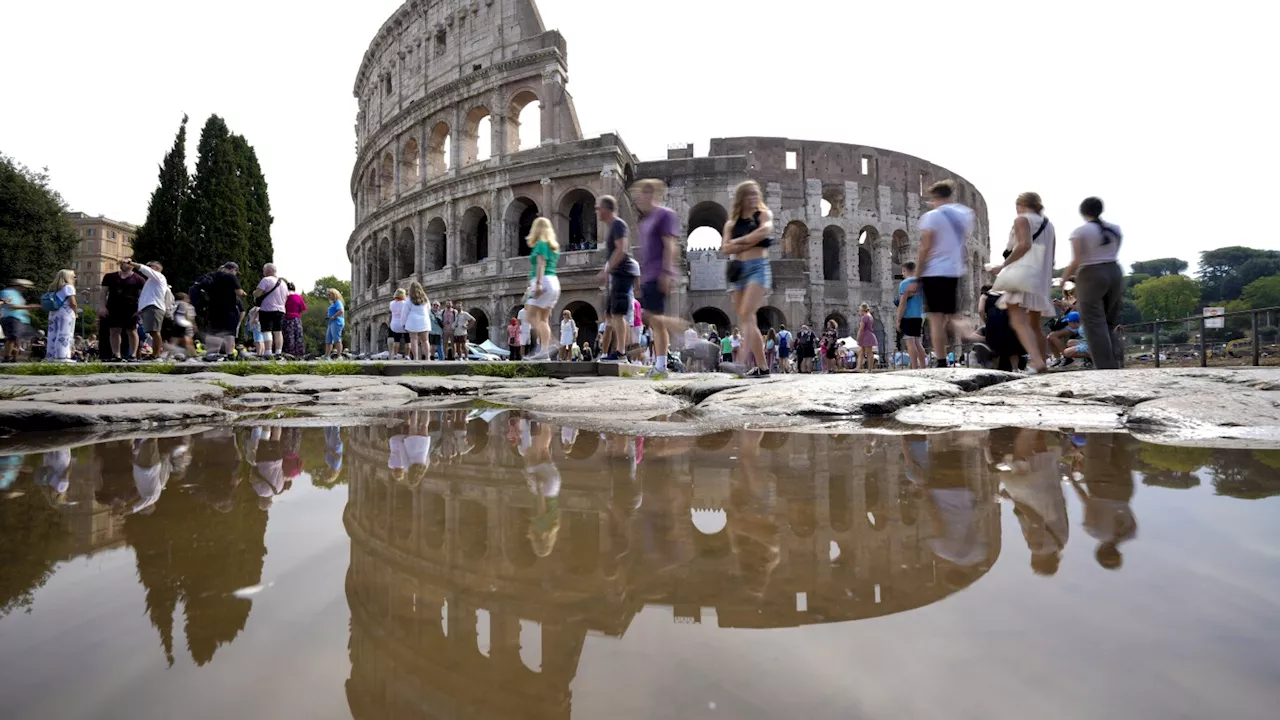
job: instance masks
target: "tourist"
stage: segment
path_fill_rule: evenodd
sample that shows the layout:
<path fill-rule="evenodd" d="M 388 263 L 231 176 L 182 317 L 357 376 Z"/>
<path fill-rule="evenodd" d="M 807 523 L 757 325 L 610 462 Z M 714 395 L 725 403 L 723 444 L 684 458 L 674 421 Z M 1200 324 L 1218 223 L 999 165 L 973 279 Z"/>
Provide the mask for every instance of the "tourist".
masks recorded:
<path fill-rule="evenodd" d="M 791 361 L 793 342 L 793 336 L 783 323 L 780 328 L 777 334 L 779 369 L 784 374 L 791 372 Z"/>
<path fill-rule="evenodd" d="M 145 280 L 139 299 L 137 310 L 144 333 L 150 337 L 153 359 L 162 358 L 164 345 L 161 333 L 164 319 L 169 314 L 169 307 L 172 296 L 167 279 L 163 274 L 163 266 L 158 262 L 153 261 L 144 265 L 129 264 L 131 268 Z"/>
<path fill-rule="evenodd" d="M 98 312 L 101 326 L 109 331 L 110 353 L 106 360 L 131 359 L 138 353 L 137 315 L 139 300 L 146 280 L 133 272 L 133 265 L 130 259 L 126 258 L 119 261 L 119 272 L 106 274 L 101 280 L 102 300 Z M 121 352 L 122 334 L 128 343 Z"/>
<path fill-rule="evenodd" d="M 4 290 L 0 292 L 0 327 L 4 340 L 4 362 L 11 363 L 16 362 L 23 342 L 32 335 L 29 311 L 40 306 L 28 304 L 23 292 L 34 285 L 29 281 L 24 279 L 12 279 Z"/>
<path fill-rule="evenodd" d="M 835 372 L 838 366 L 836 360 L 839 343 L 839 325 L 836 319 L 830 318 L 827 322 L 822 338 L 823 356 L 822 354 L 823 372 Z"/>
<path fill-rule="evenodd" d="M 1007 433 L 1016 433 L 1010 459 L 1005 460 L 1001 495 L 1013 502 L 1013 514 L 1020 524 L 1023 536 L 1031 554 L 1030 565 L 1035 574 L 1050 576 L 1056 574 L 1069 534 L 1069 525 L 1065 499 L 1058 469 L 1063 451 L 1059 442 L 1046 442 L 1049 433 L 1032 429 L 1001 431 L 992 434 L 1002 438 Z"/>
<path fill-rule="evenodd" d="M 560 247 L 550 220 L 545 217 L 537 217 L 526 240 L 531 249 L 529 278 L 530 284 L 526 306 L 529 311 L 530 320 L 539 343 L 539 350 L 530 360 L 544 360 L 550 357 L 553 347 L 549 319 L 551 311 L 557 303 L 560 295 L 560 285 L 557 273 Z"/>
<path fill-rule="evenodd" d="M 323 431 L 325 443 L 325 468 L 321 470 L 321 474 L 317 479 L 318 484 L 327 488 L 336 485 L 342 470 L 344 451 L 344 445 L 342 437 L 342 429 L 338 426 L 326 426 Z"/>
<path fill-rule="evenodd" d="M 249 309 L 247 319 L 247 330 L 254 344 L 254 354 L 259 357 L 263 357 L 267 346 L 266 339 L 262 331 L 261 320 L 261 308 L 256 306 Z"/>
<path fill-rule="evenodd" d="M 597 280 L 606 286 L 605 316 L 606 330 L 601 349 L 604 361 L 620 361 L 626 350 L 627 329 L 625 323 L 625 317 L 634 299 L 633 289 L 640 270 L 638 263 L 632 257 L 629 250 L 629 229 L 626 222 L 616 216 L 617 200 L 610 196 L 602 196 L 596 204 L 597 219 L 608 227 L 606 238 L 606 263 Z"/>
<path fill-rule="evenodd" d="M 394 360 L 403 357 L 411 357 L 416 360 L 417 341 L 410 337 L 405 324 L 408 307 L 407 294 L 404 289 L 397 289 L 392 300 L 389 304 L 390 328 L 387 343 L 388 360 Z M 411 341 L 413 344 L 411 351 L 410 347 Z"/>
<path fill-rule="evenodd" d="M 816 355 L 817 337 L 808 324 L 803 324 L 796 338 L 797 350 L 796 356 L 799 366 L 798 370 L 802 373 L 813 373 Z"/>
<path fill-rule="evenodd" d="M 929 189 L 929 203 L 933 209 L 925 213 L 920 219 L 921 238 L 917 262 L 934 352 L 938 354 L 938 367 L 944 367 L 949 328 L 957 324 L 959 279 L 965 274 L 965 238 L 972 232 L 975 217 L 972 210 L 954 200 L 955 181 L 945 180 L 933 184 Z"/>
<path fill-rule="evenodd" d="M 1050 296 L 1052 280 L 1056 238 L 1052 224 L 1043 214 L 1043 207 L 1039 195 L 1033 192 L 1024 192 L 1017 197 L 1015 204 L 1017 215 L 1010 233 L 1009 248 L 1011 252 L 1001 264 L 991 268 L 997 276 L 992 288 L 1003 293 L 998 301 L 999 307 L 1008 311 L 1012 327 L 1030 357 L 1029 370 L 1032 374 L 1047 371 L 1047 343 L 1040 329 L 1042 314 L 1055 312 Z"/>
<path fill-rule="evenodd" d="M 920 369 L 925 367 L 925 356 L 922 340 L 924 317 L 924 298 L 920 288 L 920 282 L 916 275 L 917 267 L 915 262 L 909 261 L 902 264 L 904 278 L 898 285 L 898 329 L 904 339 L 904 344 L 910 360 L 910 369 Z"/>
<path fill-rule="evenodd" d="M 510 360 L 518 362 L 521 358 L 521 352 L 522 348 L 521 341 L 521 323 L 517 318 L 512 317 L 507 327 L 508 347 L 510 355 Z"/>
<path fill-rule="evenodd" d="M 407 465 L 404 444 L 404 434 L 394 434 L 389 437 L 388 456 L 387 466 L 393 483 L 402 485 L 406 479 L 406 469 Z"/>
<path fill-rule="evenodd" d="M 572 354 L 576 344 L 578 329 L 570 311 L 566 309 L 562 313 L 560 325 L 560 337 L 561 359 L 567 360 Z"/>
<path fill-rule="evenodd" d="M 733 362 L 743 364 L 746 362 L 743 357 L 743 337 L 739 327 L 734 327 L 731 338 L 731 350 L 733 358 Z"/>
<path fill-rule="evenodd" d="M 525 359 L 532 354 L 532 326 L 529 320 L 529 314 L 527 310 L 527 306 L 522 305 L 517 315 L 517 319 L 520 325 L 520 337 L 521 359 Z"/>
<path fill-rule="evenodd" d="M 638 183 L 636 203 L 642 217 L 639 224 L 640 249 L 643 259 L 641 279 L 641 303 L 644 313 L 644 319 L 652 329 L 656 359 L 650 374 L 653 378 L 665 374 L 670 332 L 679 323 L 676 319 L 667 315 L 667 300 L 672 292 L 677 270 L 680 223 L 674 211 L 660 204 L 666 185 L 658 180 L 643 180 Z"/>
<path fill-rule="evenodd" d="M 1000 308 L 998 303 L 1001 293 L 994 291 L 991 285 L 983 285 L 978 307 L 978 315 L 983 318 L 983 330 L 984 340 L 980 345 L 985 346 L 997 360 L 997 369 L 1008 371 L 1023 367 L 1025 351 L 1011 325 L 1008 312 Z"/>
<path fill-rule="evenodd" d="M 306 354 L 304 335 L 301 316 L 307 309 L 305 297 L 297 291 L 295 285 L 291 282 L 287 282 L 288 294 L 285 305 L 284 326 L 284 354 L 292 358 L 303 358 Z"/>
<path fill-rule="evenodd" d="M 195 321 L 195 311 L 188 294 L 180 292 L 175 295 L 175 303 L 173 317 L 176 330 L 173 337 L 185 347 L 187 359 L 193 359 L 196 355 L 196 349 L 194 343 Z"/>
<path fill-rule="evenodd" d="M 1119 369 L 1123 364 L 1124 357 L 1122 341 L 1114 334 L 1120 322 L 1125 290 L 1123 271 L 1118 262 L 1118 254 L 1123 238 L 1119 227 L 1102 220 L 1103 200 L 1090 196 L 1082 202 L 1079 211 L 1086 223 L 1073 231 L 1070 237 L 1073 250 L 1072 260 L 1063 273 L 1064 281 L 1074 280 L 1076 294 L 1085 337 L 1091 347 L 1097 350 L 1092 353 L 1094 366 L 1100 369 Z"/>
<path fill-rule="evenodd" d="M 551 448 L 552 428 L 548 423 L 527 421 L 529 428 L 529 438 L 524 456 L 525 476 L 534 497 L 527 534 L 534 554 L 541 558 L 547 557 L 553 552 L 560 526 L 561 513 L 558 500 L 561 484 L 560 474 L 552 459 Z"/>
<path fill-rule="evenodd" d="M 342 337 L 345 326 L 345 308 L 341 294 L 337 289 L 331 288 L 326 292 L 330 303 L 326 313 L 326 338 L 325 355 L 334 361 L 342 355 Z"/>
<path fill-rule="evenodd" d="M 585 362 L 591 362 L 593 359 L 593 355 L 591 347 L 589 343 L 584 341 L 581 345 L 580 355 L 582 360 Z"/>
<path fill-rule="evenodd" d="M 730 256 L 727 272 L 727 278 L 739 325 L 745 327 L 745 346 L 740 362 L 751 367 L 744 376 L 751 378 L 764 377 L 770 375 L 770 368 L 765 359 L 764 341 L 757 324 L 757 313 L 772 288 L 772 276 L 768 250 L 772 243 L 773 215 L 765 204 L 758 183 L 749 179 L 736 187 L 730 218 L 723 231 L 721 252 Z"/>
<path fill-rule="evenodd" d="M 49 311 L 46 350 L 46 360 L 62 362 L 70 362 L 77 315 L 79 311 L 78 300 L 75 287 L 76 273 L 68 268 L 59 271 L 47 289 L 47 300 L 42 296 L 42 306 Z"/>
<path fill-rule="evenodd" d="M 211 275 L 203 277 L 196 284 L 196 288 L 207 296 L 207 315 L 210 334 L 216 339 L 209 342 L 212 351 L 230 355 L 236 351 L 235 339 L 242 317 L 242 309 L 240 298 L 247 296 L 238 281 L 239 270 L 238 263 L 227 262 Z"/>
<path fill-rule="evenodd" d="M 402 315 L 402 326 L 407 334 L 408 352 L 411 359 L 415 361 L 428 360 L 430 356 L 429 335 L 431 327 L 430 301 L 423 286 L 415 280 L 410 285 L 407 304 L 403 305 L 400 311 Z"/>
<path fill-rule="evenodd" d="M 1051 354 L 1057 355 L 1060 359 L 1056 366 L 1063 367 L 1071 364 L 1071 360 L 1066 355 L 1066 350 L 1071 341 L 1081 339 L 1081 315 L 1074 310 L 1066 314 L 1062 321 L 1062 328 L 1049 333 L 1046 338 Z"/>
<path fill-rule="evenodd" d="M 1074 477 L 1070 478 L 1084 509 L 1083 525 L 1087 533 L 1099 541 L 1094 558 L 1102 568 L 1114 570 L 1121 569 L 1123 558 L 1118 545 L 1137 536 L 1137 524 L 1131 504 L 1135 489 L 1132 464 L 1133 451 L 1130 445 L 1133 441 L 1124 434 L 1097 433 L 1080 439 L 1083 458 L 1082 471 L 1084 487 Z"/>
<path fill-rule="evenodd" d="M 859 308 L 860 312 L 857 356 L 855 363 L 855 370 L 864 370 L 868 372 L 875 370 L 875 361 L 874 354 L 878 343 L 874 329 L 874 319 L 867 303 L 861 303 Z"/>
<path fill-rule="evenodd" d="M 453 342 L 455 359 L 463 361 L 470 359 L 468 347 L 468 333 L 475 324 L 475 318 L 459 306 L 456 311 L 453 328 Z"/>
<path fill-rule="evenodd" d="M 403 455 L 408 474 L 407 485 L 411 488 L 418 488 L 426 478 L 430 467 L 431 439 L 429 432 L 429 423 L 427 414 L 415 412 L 410 417 L 407 428 L 410 434 L 403 436 Z"/>
<path fill-rule="evenodd" d="M 271 358 L 284 352 L 284 339 L 283 326 L 288 295 L 288 287 L 284 279 L 277 277 L 277 269 L 273 263 L 266 263 L 263 268 L 263 277 L 253 293 L 255 304 L 261 309 L 258 316 L 264 337 L 266 358 Z"/>
<path fill-rule="evenodd" d="M 453 328 L 456 318 L 457 312 L 454 307 L 452 300 L 446 300 L 444 309 L 442 311 L 442 347 L 443 359 L 461 359 L 454 357 L 453 334 Z"/>
<path fill-rule="evenodd" d="M 431 328 L 428 335 L 429 342 L 431 346 L 431 352 L 436 355 L 437 360 L 441 361 L 445 360 L 444 348 L 442 331 L 443 325 L 443 311 L 440 301 L 433 301 L 431 312 Z"/>
<path fill-rule="evenodd" d="M 723 363 L 732 363 L 735 361 L 734 354 L 734 349 L 732 335 L 727 333 L 720 341 L 722 357 L 721 359 Z"/>
<path fill-rule="evenodd" d="M 631 362 L 641 362 L 647 345 L 644 337 L 643 310 L 640 300 L 634 298 L 626 319 L 630 328 L 628 340 L 629 341 L 627 351 L 628 357 Z"/>
<path fill-rule="evenodd" d="M 764 342 L 764 350 L 765 360 L 764 367 L 771 372 L 775 366 L 775 362 L 777 350 L 777 340 L 776 331 L 772 328 L 770 328 Z"/>

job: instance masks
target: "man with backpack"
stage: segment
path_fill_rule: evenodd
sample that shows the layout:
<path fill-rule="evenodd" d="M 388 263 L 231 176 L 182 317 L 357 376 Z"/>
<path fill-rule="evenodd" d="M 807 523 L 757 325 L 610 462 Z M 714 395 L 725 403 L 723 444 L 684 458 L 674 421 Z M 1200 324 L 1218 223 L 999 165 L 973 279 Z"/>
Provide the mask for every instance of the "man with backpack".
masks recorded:
<path fill-rule="evenodd" d="M 247 296 L 238 280 L 239 268 L 236 262 L 226 262 L 214 273 L 201 277 L 192 288 L 190 294 L 198 312 L 203 304 L 205 320 L 210 338 L 207 342 L 209 351 L 230 355 L 235 352 L 235 338 L 241 319 L 240 298 Z"/>
<path fill-rule="evenodd" d="M 959 279 L 964 276 L 966 267 L 965 239 L 972 232 L 975 217 L 972 210 L 954 200 L 955 183 L 949 179 L 932 184 L 928 190 L 931 209 L 920 218 L 921 239 L 917 264 L 920 278 L 919 288 L 924 297 L 933 350 L 937 355 L 936 367 L 947 367 L 948 330 L 957 320 Z"/>
<path fill-rule="evenodd" d="M 807 324 L 803 324 L 796 338 L 797 350 L 797 359 L 799 363 L 799 373 L 809 373 L 813 372 L 817 348 L 817 337 Z"/>
<path fill-rule="evenodd" d="M 779 367 L 780 371 L 785 374 L 791 372 L 790 368 L 793 342 L 794 342 L 793 335 L 786 328 L 785 324 L 779 326 L 777 336 Z"/>

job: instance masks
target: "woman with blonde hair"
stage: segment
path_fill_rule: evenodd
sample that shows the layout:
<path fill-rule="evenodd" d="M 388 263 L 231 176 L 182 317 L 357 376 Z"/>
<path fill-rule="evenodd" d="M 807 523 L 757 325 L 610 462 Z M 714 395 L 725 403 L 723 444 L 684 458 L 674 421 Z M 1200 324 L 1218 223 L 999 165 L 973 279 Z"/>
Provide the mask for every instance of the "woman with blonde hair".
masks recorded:
<path fill-rule="evenodd" d="M 562 313 L 562 319 L 560 325 L 560 357 L 562 361 L 571 359 L 575 348 L 578 329 L 570 311 L 566 309 Z"/>
<path fill-rule="evenodd" d="M 342 354 L 342 335 L 345 328 L 345 307 L 341 293 L 337 289 L 331 288 L 327 292 L 327 296 L 331 303 L 326 312 L 326 322 L 327 320 L 325 354 L 332 359 L 337 359 Z"/>
<path fill-rule="evenodd" d="M 868 304 L 862 302 L 860 306 L 859 331 L 858 338 L 857 359 L 855 363 L 855 371 L 860 371 L 865 367 L 865 371 L 872 371 L 874 367 L 874 351 L 877 344 L 877 340 L 874 330 L 874 320 Z"/>
<path fill-rule="evenodd" d="M 771 372 L 766 362 L 764 340 L 757 323 L 757 313 L 771 289 L 772 281 L 768 250 L 772 243 L 773 217 L 771 212 L 764 204 L 759 185 L 754 181 L 749 180 L 737 186 L 729 219 L 723 231 L 721 252 L 731 256 L 726 275 L 739 326 L 746 329 L 742 351 L 744 363 L 754 364 L 745 376 L 755 378 L 768 376 Z"/>
<path fill-rule="evenodd" d="M 404 328 L 408 335 L 409 356 L 415 361 L 419 361 L 430 356 L 429 335 L 432 327 L 431 322 L 430 301 L 422 285 L 415 280 L 410 286 L 408 293 L 408 302 L 404 310 Z"/>
<path fill-rule="evenodd" d="M 529 446 L 524 456 L 526 482 L 534 496 L 534 500 L 527 534 L 534 554 L 541 558 L 548 557 L 554 549 L 561 523 L 561 513 L 558 503 L 558 497 L 561 485 L 561 476 L 552 458 L 550 445 L 552 437 L 551 425 L 540 422 L 529 422 Z"/>
<path fill-rule="evenodd" d="M 401 351 L 405 357 L 410 356 L 409 343 L 410 339 L 405 327 L 405 323 L 407 308 L 407 292 L 401 288 L 396 290 L 393 299 L 389 304 L 390 328 L 388 339 L 388 360 L 395 360 Z"/>
<path fill-rule="evenodd" d="M 1017 197 L 1015 204 L 1017 214 L 1010 232 L 1008 253 L 1003 264 L 992 267 L 992 272 L 998 274 L 992 288 L 1003 293 L 997 303 L 998 307 L 1008 311 L 1010 322 L 1019 340 L 1029 355 L 1029 370 L 1032 374 L 1046 371 L 1047 340 L 1040 331 L 1042 314 L 1055 312 L 1051 297 L 1056 238 L 1052 223 L 1043 215 L 1043 206 L 1040 196 L 1033 192 L 1024 192 Z"/>
<path fill-rule="evenodd" d="M 561 292 L 557 271 L 560 247 L 550 220 L 545 217 L 537 217 L 526 240 L 531 250 L 530 259 L 531 267 L 529 276 L 530 282 L 526 306 L 532 327 L 538 338 L 540 347 L 538 352 L 528 359 L 532 360 L 544 360 L 550 357 L 553 346 L 549 320 L 551 312 L 557 303 Z"/>
<path fill-rule="evenodd" d="M 77 273 L 68 269 L 62 269 L 57 273 L 46 294 L 41 299 L 42 306 L 49 311 L 46 354 L 47 361 L 70 362 L 75 333 L 76 318 L 79 311 L 75 283 Z"/>

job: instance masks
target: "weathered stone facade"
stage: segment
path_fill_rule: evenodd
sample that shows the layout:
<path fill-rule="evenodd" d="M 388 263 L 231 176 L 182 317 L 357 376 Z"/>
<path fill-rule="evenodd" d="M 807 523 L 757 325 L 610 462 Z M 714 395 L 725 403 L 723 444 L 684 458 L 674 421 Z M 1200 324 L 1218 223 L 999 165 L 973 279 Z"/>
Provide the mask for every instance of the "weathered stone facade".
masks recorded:
<path fill-rule="evenodd" d="M 609 193 L 623 200 L 621 216 L 634 225 L 634 208 L 624 197 L 635 178 L 658 177 L 671 187 L 667 203 L 681 216 L 685 236 L 700 227 L 723 228 L 734 185 L 749 178 L 759 181 L 775 214 L 774 289 L 760 322 L 796 325 L 835 317 L 847 328 L 862 301 L 871 305 L 877 318 L 892 317 L 897 262 L 915 256 L 923 186 L 950 177 L 959 183 L 961 200 L 978 211 L 978 227 L 969 241 L 970 274 L 962 284 L 966 309 L 974 308 L 982 265 L 990 258 L 985 201 L 972 185 L 942 167 L 904 154 L 856 145 L 755 137 L 712 139 L 709 157 L 693 158 L 692 146 L 668 151 L 668 159 L 639 163 L 616 134 L 583 139 L 567 84 L 567 45 L 559 32 L 545 30 L 533 0 L 409 0 L 384 24 L 364 57 L 357 80 L 357 158 L 350 183 L 356 223 L 347 245 L 354 287 L 348 310 L 354 350 L 376 353 L 389 330 L 388 304 L 395 289 L 418 279 L 434 300 L 453 299 L 478 319 L 472 339 L 506 343 L 502 327 L 521 307 L 529 270 L 523 238 L 538 214 L 550 217 L 566 250 L 561 259 L 562 307 L 572 310 L 586 338 L 593 338 L 603 299 L 594 277 L 604 257 L 594 246 L 599 233 L 592 209 L 598 196 Z M 733 320 L 731 303 L 723 289 L 693 289 L 688 272 L 672 298 L 677 313 L 725 326 Z M 532 102 L 540 102 L 540 145 L 520 149 L 520 114 Z M 486 129 L 491 155 L 482 157 L 480 135 Z"/>

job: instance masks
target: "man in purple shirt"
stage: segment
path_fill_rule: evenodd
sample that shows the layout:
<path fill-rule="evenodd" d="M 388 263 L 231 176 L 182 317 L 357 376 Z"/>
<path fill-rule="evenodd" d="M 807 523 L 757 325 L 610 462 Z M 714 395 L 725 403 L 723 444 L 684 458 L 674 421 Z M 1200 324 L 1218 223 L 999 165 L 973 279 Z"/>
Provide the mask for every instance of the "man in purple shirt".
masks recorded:
<path fill-rule="evenodd" d="M 641 258 L 641 304 L 645 321 L 651 327 L 655 353 L 655 365 L 650 374 L 657 376 L 665 374 L 669 336 L 677 321 L 667 315 L 666 303 L 672 289 L 676 271 L 675 265 L 678 257 L 677 243 L 680 224 L 675 212 L 660 204 L 661 197 L 665 190 L 665 184 L 658 180 L 643 180 L 638 183 L 636 203 L 642 215 L 639 225 L 639 235 Z"/>

